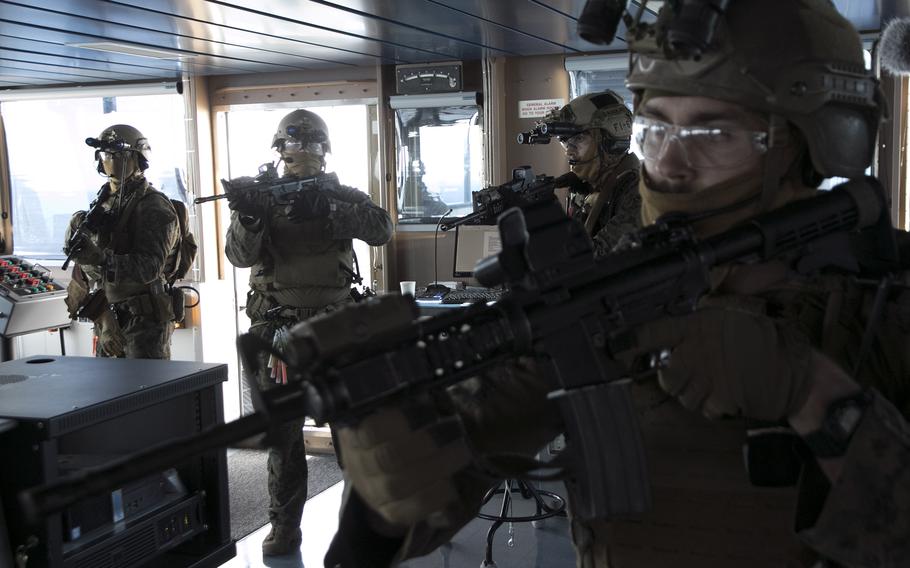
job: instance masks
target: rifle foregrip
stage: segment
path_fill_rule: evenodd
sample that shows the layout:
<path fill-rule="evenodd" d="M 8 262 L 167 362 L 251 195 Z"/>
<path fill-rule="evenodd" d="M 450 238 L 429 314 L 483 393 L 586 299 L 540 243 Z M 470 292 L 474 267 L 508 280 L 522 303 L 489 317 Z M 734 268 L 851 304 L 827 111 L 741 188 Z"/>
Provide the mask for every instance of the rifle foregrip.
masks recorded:
<path fill-rule="evenodd" d="M 649 477 L 639 421 L 627 383 L 612 382 L 564 391 L 558 399 L 566 425 L 567 451 L 571 452 L 575 468 L 567 482 L 577 498 L 574 510 L 575 515 L 584 520 L 604 520 L 634 517 L 648 511 L 652 503 Z"/>

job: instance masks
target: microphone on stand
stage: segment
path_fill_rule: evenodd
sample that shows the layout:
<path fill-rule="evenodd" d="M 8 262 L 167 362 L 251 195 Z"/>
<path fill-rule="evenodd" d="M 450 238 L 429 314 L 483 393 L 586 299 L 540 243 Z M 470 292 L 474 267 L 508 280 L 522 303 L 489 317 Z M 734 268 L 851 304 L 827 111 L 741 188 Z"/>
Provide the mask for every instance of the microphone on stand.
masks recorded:
<path fill-rule="evenodd" d="M 440 226 L 445 217 L 452 213 L 453 209 L 449 208 L 448 211 L 441 216 L 437 223 L 434 234 L 434 283 L 428 285 L 424 293 L 425 298 L 439 295 L 440 297 L 451 289 L 447 286 L 439 284 L 438 277 L 438 234 Z"/>

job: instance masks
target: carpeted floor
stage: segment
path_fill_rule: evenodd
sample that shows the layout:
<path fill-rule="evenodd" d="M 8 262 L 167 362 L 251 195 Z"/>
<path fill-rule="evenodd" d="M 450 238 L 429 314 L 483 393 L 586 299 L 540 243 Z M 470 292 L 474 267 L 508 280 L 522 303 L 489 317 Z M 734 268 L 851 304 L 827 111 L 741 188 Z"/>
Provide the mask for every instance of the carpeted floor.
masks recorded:
<path fill-rule="evenodd" d="M 237 449 L 228 449 L 227 455 L 230 501 L 231 531 L 232 538 L 239 539 L 267 524 L 268 520 L 267 465 L 267 450 Z M 308 500 L 342 479 L 342 474 L 334 456 L 310 456 L 308 460 Z"/>

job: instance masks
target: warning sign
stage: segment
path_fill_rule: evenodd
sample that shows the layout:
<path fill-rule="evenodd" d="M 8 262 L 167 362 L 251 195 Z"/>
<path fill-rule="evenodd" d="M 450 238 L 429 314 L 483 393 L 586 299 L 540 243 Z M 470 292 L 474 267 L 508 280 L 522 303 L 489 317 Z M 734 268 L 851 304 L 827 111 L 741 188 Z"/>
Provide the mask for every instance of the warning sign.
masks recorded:
<path fill-rule="evenodd" d="M 557 99 L 548 99 L 528 100 L 518 101 L 519 118 L 525 119 L 532 118 L 540 118 L 544 116 L 552 110 L 560 108 L 565 105 L 565 99 L 559 98 Z"/>

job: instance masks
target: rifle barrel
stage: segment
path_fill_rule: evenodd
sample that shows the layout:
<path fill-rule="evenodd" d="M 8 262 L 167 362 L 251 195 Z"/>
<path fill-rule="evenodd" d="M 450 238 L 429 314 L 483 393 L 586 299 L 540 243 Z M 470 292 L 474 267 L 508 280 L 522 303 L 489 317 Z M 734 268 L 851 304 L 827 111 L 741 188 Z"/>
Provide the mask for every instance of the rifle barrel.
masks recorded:
<path fill-rule="evenodd" d="M 205 203 L 218 200 L 223 199 L 227 197 L 227 193 L 222 193 L 220 194 L 197 198 L 193 200 L 194 205 Z"/>

